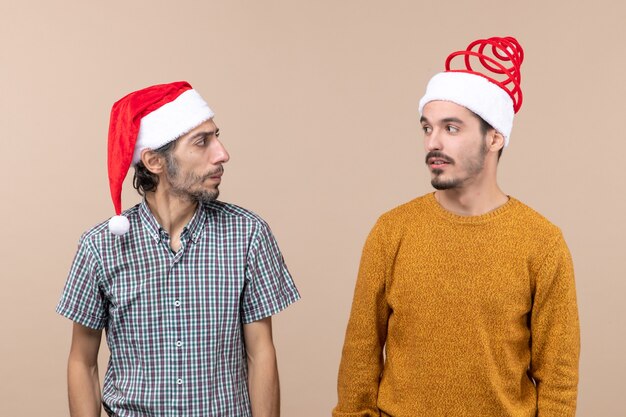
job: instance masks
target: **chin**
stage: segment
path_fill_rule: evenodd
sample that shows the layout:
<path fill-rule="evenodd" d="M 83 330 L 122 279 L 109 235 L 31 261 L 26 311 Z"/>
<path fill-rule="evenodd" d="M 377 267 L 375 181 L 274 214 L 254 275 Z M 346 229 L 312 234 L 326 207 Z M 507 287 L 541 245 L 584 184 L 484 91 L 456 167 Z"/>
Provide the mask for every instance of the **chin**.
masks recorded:
<path fill-rule="evenodd" d="M 443 184 L 439 183 L 431 182 L 431 185 L 437 190 L 446 190 L 452 188 L 447 185 L 448 184 Z"/>
<path fill-rule="evenodd" d="M 431 180 L 431 184 L 435 189 L 440 190 L 447 190 L 456 188 L 460 185 L 460 181 L 453 179 L 448 180 L 444 180 L 437 178 L 435 178 Z"/>
<path fill-rule="evenodd" d="M 209 203 L 215 201 L 219 196 L 219 189 L 215 189 L 210 191 L 205 191 L 198 194 L 196 196 L 197 201 L 201 203 Z"/>

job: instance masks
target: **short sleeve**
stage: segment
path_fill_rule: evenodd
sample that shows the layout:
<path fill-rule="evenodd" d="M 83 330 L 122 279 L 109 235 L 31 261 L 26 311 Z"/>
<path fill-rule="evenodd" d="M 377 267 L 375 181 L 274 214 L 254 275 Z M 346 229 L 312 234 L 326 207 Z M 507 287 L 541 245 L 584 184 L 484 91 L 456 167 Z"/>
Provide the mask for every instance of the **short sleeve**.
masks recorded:
<path fill-rule="evenodd" d="M 300 298 L 292 278 L 286 266 L 275 239 L 266 223 L 260 223 L 260 227 L 256 231 L 247 257 L 246 274 L 242 306 L 242 320 L 244 324 L 254 322 L 275 314 L 279 312 Z"/>
<path fill-rule="evenodd" d="M 106 325 L 108 316 L 107 311 L 107 302 L 98 284 L 100 280 L 102 268 L 93 248 L 88 239 L 82 237 L 80 241 L 78 250 L 73 261 L 60 301 L 56 308 L 56 312 L 77 323 L 95 329 L 103 329 Z"/>

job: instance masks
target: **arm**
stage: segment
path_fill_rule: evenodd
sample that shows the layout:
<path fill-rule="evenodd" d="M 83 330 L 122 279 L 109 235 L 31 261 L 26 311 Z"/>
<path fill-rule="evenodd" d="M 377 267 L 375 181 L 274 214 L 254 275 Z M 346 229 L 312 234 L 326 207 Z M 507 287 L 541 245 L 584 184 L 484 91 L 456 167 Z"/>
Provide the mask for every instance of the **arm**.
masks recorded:
<path fill-rule="evenodd" d="M 560 236 L 557 242 L 546 256 L 535 277 L 535 288 L 531 320 L 531 363 L 530 372 L 537 385 L 538 399 L 538 417 L 574 417 L 576 409 L 579 353 L 580 348 L 578 315 L 572 261 L 567 246 Z"/>
<path fill-rule="evenodd" d="M 390 312 L 385 295 L 385 282 L 389 273 L 390 257 L 386 249 L 389 245 L 389 239 L 381 232 L 380 220 L 370 234 L 363 250 L 350 317 L 346 333 L 338 379 L 338 403 L 333 412 L 334 417 L 376 417 L 381 415 L 377 405 L 379 384 L 384 365 L 383 350 L 387 335 L 387 324 Z"/>
<path fill-rule="evenodd" d="M 280 413 L 280 404 L 279 381 L 276 357 L 272 336 L 271 316 L 263 319 L 244 325 L 244 336 L 247 355 L 248 369 L 248 385 L 253 417 L 278 417 Z"/>
<path fill-rule="evenodd" d="M 100 417 L 101 411 L 101 397 L 97 361 L 98 354 L 101 338 L 102 330 L 95 330 L 74 322 L 71 347 L 68 362 L 68 389 L 70 413 L 71 417 Z"/>

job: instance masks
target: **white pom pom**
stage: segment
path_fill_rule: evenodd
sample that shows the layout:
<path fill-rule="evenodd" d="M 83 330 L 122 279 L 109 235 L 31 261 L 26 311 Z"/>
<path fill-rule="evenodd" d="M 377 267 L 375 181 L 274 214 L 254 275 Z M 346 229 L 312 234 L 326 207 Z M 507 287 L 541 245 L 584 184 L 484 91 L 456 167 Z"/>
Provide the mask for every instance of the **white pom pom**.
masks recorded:
<path fill-rule="evenodd" d="M 116 215 L 111 218 L 108 223 L 109 229 L 111 233 L 117 236 L 121 236 L 125 234 L 129 231 L 130 225 L 128 219 L 124 216 L 120 216 Z"/>

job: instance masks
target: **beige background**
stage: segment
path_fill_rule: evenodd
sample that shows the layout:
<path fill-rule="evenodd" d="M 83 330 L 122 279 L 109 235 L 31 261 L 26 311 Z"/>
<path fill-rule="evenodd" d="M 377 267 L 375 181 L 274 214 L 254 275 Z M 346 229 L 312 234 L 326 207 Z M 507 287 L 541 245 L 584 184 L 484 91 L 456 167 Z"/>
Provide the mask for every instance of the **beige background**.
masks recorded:
<path fill-rule="evenodd" d="M 118 1 L 0 1 L 0 68 L 1 186 L 0 401 L 3 416 L 66 416 L 65 362 L 70 340 L 70 322 L 53 313 L 81 232 L 113 214 L 104 162 L 110 105 L 125 93 L 151 84 L 188 79 L 216 111 L 224 142 L 231 154 L 222 186 L 222 199 L 255 210 L 271 224 L 304 299 L 275 318 L 275 335 L 281 373 L 284 416 L 313 417 L 328 415 L 336 400 L 336 375 L 361 247 L 372 224 L 380 213 L 430 190 L 418 124 L 417 105 L 429 77 L 442 68 L 446 55 L 479 37 L 514 34 L 526 49 L 523 75 L 524 105 L 515 122 L 511 142 L 501 161 L 500 182 L 505 190 L 543 213 L 562 228 L 575 259 L 582 330 L 582 348 L 579 417 L 625 417 L 624 395 L 626 334 L 625 187 L 626 8 L 621 0 L 515 2 L 483 0 L 470 2 L 394 1 Z M 139 201 L 128 181 L 123 202 L 125 208 Z"/>

